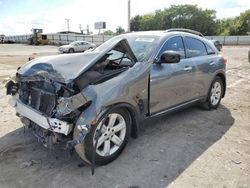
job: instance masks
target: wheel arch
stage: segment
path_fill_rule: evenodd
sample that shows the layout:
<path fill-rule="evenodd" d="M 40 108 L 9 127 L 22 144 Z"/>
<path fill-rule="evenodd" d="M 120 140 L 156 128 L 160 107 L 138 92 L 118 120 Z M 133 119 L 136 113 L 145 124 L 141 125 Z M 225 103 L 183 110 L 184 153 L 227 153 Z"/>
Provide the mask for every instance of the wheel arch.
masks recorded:
<path fill-rule="evenodd" d="M 71 47 L 68 49 L 68 53 L 70 53 L 70 50 L 74 50 L 72 51 L 75 52 L 75 49 Z"/>
<path fill-rule="evenodd" d="M 109 110 L 119 108 L 124 109 L 128 112 L 131 119 L 131 132 L 130 136 L 134 138 L 137 138 L 139 134 L 139 115 L 135 107 L 134 108 L 131 104 L 127 103 L 115 103 L 117 104 L 113 104 L 113 105 L 108 107 L 106 112 L 104 113 L 108 113 Z"/>
<path fill-rule="evenodd" d="M 226 78 L 224 74 L 222 73 L 218 73 L 214 76 L 216 76 L 220 77 L 223 83 L 223 92 L 224 90 L 222 97 L 222 99 L 225 95 L 226 89 Z"/>

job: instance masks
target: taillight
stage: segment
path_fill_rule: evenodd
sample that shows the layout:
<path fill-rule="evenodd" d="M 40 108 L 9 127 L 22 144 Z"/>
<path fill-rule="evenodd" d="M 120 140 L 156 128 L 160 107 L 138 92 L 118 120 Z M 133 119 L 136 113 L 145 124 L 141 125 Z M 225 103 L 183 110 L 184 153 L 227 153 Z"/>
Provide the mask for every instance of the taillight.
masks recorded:
<path fill-rule="evenodd" d="M 224 56 L 223 58 L 223 63 L 226 64 L 227 64 L 227 60 Z"/>

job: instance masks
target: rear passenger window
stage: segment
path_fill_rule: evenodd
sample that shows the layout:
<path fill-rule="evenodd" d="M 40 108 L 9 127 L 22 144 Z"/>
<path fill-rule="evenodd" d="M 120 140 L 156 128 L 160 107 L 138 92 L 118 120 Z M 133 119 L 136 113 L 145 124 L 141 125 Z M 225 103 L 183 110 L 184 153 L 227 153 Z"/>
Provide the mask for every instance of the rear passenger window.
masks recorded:
<path fill-rule="evenodd" d="M 197 39 L 189 37 L 185 37 L 185 41 L 187 54 L 188 57 L 195 57 L 207 55 L 207 51 L 205 46 L 203 42 Z"/>
<path fill-rule="evenodd" d="M 185 58 L 185 52 L 182 38 L 179 36 L 175 37 L 174 37 L 167 40 L 164 44 L 159 53 L 157 57 L 160 57 L 163 52 L 168 50 L 177 51 L 181 56 L 181 58 Z"/>

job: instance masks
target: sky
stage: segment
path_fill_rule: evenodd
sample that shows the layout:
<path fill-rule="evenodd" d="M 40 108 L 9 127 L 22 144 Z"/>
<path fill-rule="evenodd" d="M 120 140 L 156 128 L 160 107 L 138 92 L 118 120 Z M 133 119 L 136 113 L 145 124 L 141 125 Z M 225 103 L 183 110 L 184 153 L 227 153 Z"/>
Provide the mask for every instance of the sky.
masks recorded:
<path fill-rule="evenodd" d="M 52 33 L 67 30 L 67 23 L 65 19 L 70 19 L 69 23 L 71 32 L 72 31 L 80 32 L 79 25 L 80 23 L 83 29 L 86 29 L 88 24 L 91 32 L 97 33 L 98 31 L 94 29 L 94 22 L 105 21 L 107 30 L 115 30 L 118 26 L 122 26 L 126 31 L 127 27 L 127 0 L 0 0 L 0 34 L 10 35 L 23 34 L 30 34 L 32 28 L 42 28 L 45 33 Z M 195 0 L 131 0 L 131 17 L 140 14 L 152 13 L 156 10 L 170 7 L 171 5 L 190 4 L 197 4 L 199 8 L 208 9 L 213 9 L 217 11 L 217 18 L 222 19 L 237 16 L 242 12 L 250 8 L 250 0 L 211 0 L 207 1 Z"/>

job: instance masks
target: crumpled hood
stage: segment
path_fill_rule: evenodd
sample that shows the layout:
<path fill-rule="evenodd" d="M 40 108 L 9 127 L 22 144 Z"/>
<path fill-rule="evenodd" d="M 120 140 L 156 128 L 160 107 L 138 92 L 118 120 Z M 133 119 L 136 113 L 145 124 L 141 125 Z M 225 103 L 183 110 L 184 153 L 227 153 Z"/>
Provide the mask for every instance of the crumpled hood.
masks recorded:
<path fill-rule="evenodd" d="M 100 52 L 85 52 L 87 53 L 71 54 L 66 54 L 50 56 L 41 57 L 28 62 L 18 70 L 17 75 L 20 75 L 22 78 L 22 80 L 30 81 L 34 81 L 44 79 L 48 79 L 53 80 L 64 83 L 68 83 L 70 82 L 93 65 L 94 64 L 96 59 L 98 59 L 101 54 Z"/>

